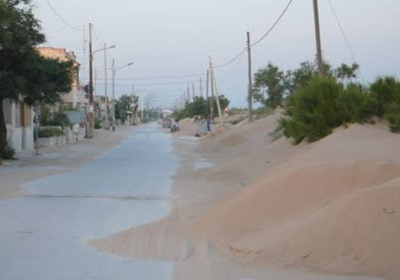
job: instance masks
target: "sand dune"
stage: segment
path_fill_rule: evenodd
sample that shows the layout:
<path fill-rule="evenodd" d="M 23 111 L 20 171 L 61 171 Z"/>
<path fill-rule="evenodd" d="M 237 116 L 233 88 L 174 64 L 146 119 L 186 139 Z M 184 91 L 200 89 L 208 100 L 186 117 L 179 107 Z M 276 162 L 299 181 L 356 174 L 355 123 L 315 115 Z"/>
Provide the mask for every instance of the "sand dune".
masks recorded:
<path fill-rule="evenodd" d="M 280 164 L 263 178 L 255 180 L 250 186 L 216 205 L 200 218 L 195 228 L 197 239 L 211 243 L 233 259 L 250 264 L 276 264 L 288 267 L 304 267 L 336 273 L 383 276 L 395 279 L 400 278 L 400 178 L 400 154 L 397 148 L 400 139 L 398 135 L 389 133 L 383 124 L 371 126 L 352 125 L 348 129 L 340 128 L 332 135 L 314 144 L 300 147 L 301 152 Z M 270 142 L 272 154 L 283 154 L 279 147 Z"/>
<path fill-rule="evenodd" d="M 368 125 L 351 125 L 347 128 L 339 128 L 331 135 L 313 144 L 303 143 L 295 147 L 288 139 L 271 140 L 270 133 L 275 129 L 280 113 L 268 117 L 249 124 L 245 121 L 235 126 L 227 124 L 215 126 L 211 134 L 202 138 L 197 148 L 183 146 L 177 142 L 177 150 L 184 161 L 175 177 L 172 192 L 173 200 L 171 213 L 161 221 L 129 230 L 104 239 L 93 240 L 88 243 L 99 249 L 139 259 L 158 259 L 175 261 L 175 279 L 205 279 L 225 279 L 240 268 L 245 268 L 246 272 L 260 270 L 253 279 L 269 279 L 261 268 L 295 269 L 304 268 L 331 274 L 383 277 L 389 279 L 400 279 L 400 162 L 399 135 L 390 133 L 384 124 Z M 199 156 L 213 159 L 215 166 L 195 171 L 190 164 Z M 225 269 L 218 277 L 210 276 L 210 267 L 217 267 L 221 263 L 220 254 L 231 263 L 224 262 Z M 191 131 L 189 120 L 185 120 L 185 131 Z M 309 279 L 323 279 L 328 278 L 310 275 Z M 295 276 L 281 279 L 299 279 Z"/>

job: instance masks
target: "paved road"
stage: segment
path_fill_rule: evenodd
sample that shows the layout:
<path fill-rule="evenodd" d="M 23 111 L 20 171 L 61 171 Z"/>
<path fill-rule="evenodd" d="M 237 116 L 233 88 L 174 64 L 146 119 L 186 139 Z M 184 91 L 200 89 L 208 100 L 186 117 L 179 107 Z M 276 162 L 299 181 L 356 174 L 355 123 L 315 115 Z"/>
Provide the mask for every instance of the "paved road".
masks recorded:
<path fill-rule="evenodd" d="M 124 142 L 88 164 L 76 172 L 57 175 L 33 182 L 26 186 L 27 196 L 10 200 L 0 201 L 0 280 L 81 280 L 85 279 L 108 280 L 112 279 L 125 280 L 141 279 L 152 280 L 171 280 L 173 265 L 165 262 L 135 261 L 102 253 L 86 245 L 86 240 L 110 235 L 133 226 L 152 222 L 161 218 L 167 213 L 167 198 L 170 180 L 178 164 L 178 159 L 170 153 L 171 147 L 170 136 L 160 133 L 155 126 L 148 126 L 135 130 Z"/>

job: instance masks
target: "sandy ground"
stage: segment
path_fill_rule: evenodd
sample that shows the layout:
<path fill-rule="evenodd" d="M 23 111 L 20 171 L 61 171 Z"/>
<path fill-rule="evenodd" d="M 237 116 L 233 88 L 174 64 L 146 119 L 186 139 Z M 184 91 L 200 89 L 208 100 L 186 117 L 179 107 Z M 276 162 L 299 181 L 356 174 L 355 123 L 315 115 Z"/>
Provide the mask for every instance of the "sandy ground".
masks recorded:
<path fill-rule="evenodd" d="M 44 177 L 67 172 L 72 172 L 88 162 L 99 156 L 106 151 L 115 146 L 125 139 L 133 127 L 119 127 L 115 133 L 109 131 L 101 130 L 95 131 L 96 137 L 92 139 L 82 141 L 76 144 L 68 145 L 60 149 L 40 149 L 40 156 L 32 156 L 32 154 L 22 154 L 18 155 L 18 160 L 4 161 L 2 166 L 0 166 L 0 199 L 7 199 L 19 196 L 25 194 L 21 188 L 24 184 Z"/>
<path fill-rule="evenodd" d="M 275 128 L 280 115 L 276 114 L 249 124 L 245 121 L 235 126 L 227 124 L 215 127 L 213 133 L 199 140 L 188 138 L 191 130 L 189 121 L 175 139 L 175 151 L 182 159 L 181 167 L 173 179 L 171 213 L 161 221 L 122 232 L 105 239 L 88 241 L 91 245 L 101 250 L 138 259 L 156 259 L 173 261 L 175 265 L 174 279 L 362 279 L 400 279 L 400 151 L 398 147 L 400 136 L 389 132 L 384 124 L 362 126 L 358 125 L 337 129 L 335 133 L 316 143 L 293 146 L 286 138 L 273 141 L 269 135 Z M 214 167 L 198 169 L 195 162 L 207 160 L 214 162 Z"/>

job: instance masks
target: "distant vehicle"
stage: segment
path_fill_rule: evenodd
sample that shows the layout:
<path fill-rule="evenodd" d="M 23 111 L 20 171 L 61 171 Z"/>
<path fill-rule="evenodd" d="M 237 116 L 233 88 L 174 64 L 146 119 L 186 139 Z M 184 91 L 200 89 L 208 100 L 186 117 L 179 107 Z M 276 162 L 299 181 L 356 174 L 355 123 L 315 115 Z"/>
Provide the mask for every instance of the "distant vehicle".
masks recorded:
<path fill-rule="evenodd" d="M 163 128 L 167 128 L 167 129 L 172 127 L 172 119 L 168 118 L 164 118 L 163 120 L 162 118 L 161 124 L 162 122 L 162 126 Z"/>
<path fill-rule="evenodd" d="M 176 132 L 180 130 L 179 124 L 178 123 L 174 123 L 173 125 L 172 123 L 171 129 L 171 133 L 172 133 Z"/>

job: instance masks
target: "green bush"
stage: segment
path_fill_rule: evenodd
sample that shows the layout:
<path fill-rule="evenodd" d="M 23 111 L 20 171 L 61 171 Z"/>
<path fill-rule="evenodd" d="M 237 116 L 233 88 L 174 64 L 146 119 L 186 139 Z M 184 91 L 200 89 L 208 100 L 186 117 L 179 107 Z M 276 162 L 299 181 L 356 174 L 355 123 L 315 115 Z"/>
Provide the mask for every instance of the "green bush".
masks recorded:
<path fill-rule="evenodd" d="M 101 118 L 97 118 L 95 121 L 95 123 L 94 128 L 97 129 L 101 129 L 102 127 L 102 119 Z"/>
<path fill-rule="evenodd" d="M 400 132 L 400 104 L 398 103 L 393 103 L 386 106 L 385 107 L 385 114 L 384 116 L 387 121 L 388 121 L 389 125 L 391 131 L 396 133 L 399 132 Z"/>
<path fill-rule="evenodd" d="M 378 78 L 376 82 L 371 85 L 371 95 L 374 100 L 375 110 L 375 114 L 379 117 L 384 117 L 389 124 L 390 130 L 393 132 L 400 132 L 400 84 L 395 77 L 389 76 L 387 77 L 382 77 Z"/>
<path fill-rule="evenodd" d="M 246 119 L 247 119 L 247 116 L 241 116 L 236 119 L 230 121 L 229 123 L 233 125 L 239 124 L 240 123 Z"/>
<path fill-rule="evenodd" d="M 68 127 L 72 124 L 71 123 L 66 114 L 62 112 L 57 112 L 59 113 L 54 113 L 51 120 L 49 122 L 49 126 L 60 126 L 63 128 Z"/>
<path fill-rule="evenodd" d="M 400 103 L 400 85 L 396 78 L 392 76 L 388 76 L 386 77 L 380 77 L 372 84 L 370 88 L 371 94 L 374 99 L 375 107 L 375 114 L 379 117 L 384 117 L 386 110 L 390 104 L 395 103 Z"/>
<path fill-rule="evenodd" d="M 3 151 L 3 153 L 1 157 L 3 159 L 9 160 L 10 159 L 14 159 L 15 157 L 15 150 L 7 141 L 7 143 Z"/>
<path fill-rule="evenodd" d="M 282 126 L 284 135 L 289 138 L 292 138 L 297 145 L 305 139 L 309 142 L 316 141 L 330 134 L 333 129 L 347 123 L 357 122 L 362 123 L 369 121 L 373 114 L 374 106 L 372 97 L 368 94 L 362 92 L 359 87 L 355 85 L 351 85 L 346 88 L 334 78 L 315 76 L 310 80 L 306 86 L 300 89 L 289 97 L 287 104 L 287 117 L 280 120 L 280 126 Z"/>
<path fill-rule="evenodd" d="M 342 116 L 342 123 L 367 123 L 371 122 L 372 117 L 374 114 L 375 106 L 374 99 L 370 93 L 364 92 L 360 86 L 355 84 L 350 84 L 346 89 L 342 91 L 339 101 L 339 105 Z"/>
<path fill-rule="evenodd" d="M 38 137 L 41 138 L 46 138 L 55 137 L 64 136 L 64 132 L 56 128 L 40 128 L 38 133 Z"/>

